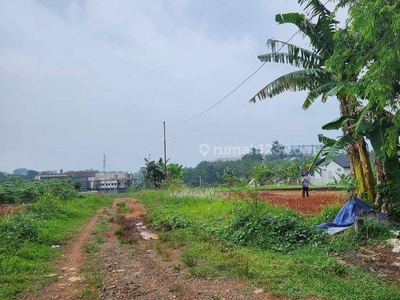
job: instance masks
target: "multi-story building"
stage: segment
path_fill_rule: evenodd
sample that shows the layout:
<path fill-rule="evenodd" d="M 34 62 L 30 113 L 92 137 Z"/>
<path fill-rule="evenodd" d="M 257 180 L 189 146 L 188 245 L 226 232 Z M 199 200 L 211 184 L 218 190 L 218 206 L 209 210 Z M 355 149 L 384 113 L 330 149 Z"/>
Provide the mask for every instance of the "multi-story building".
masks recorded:
<path fill-rule="evenodd" d="M 38 180 L 51 179 L 65 179 L 69 178 L 81 180 L 82 184 L 81 189 L 83 191 L 97 191 L 105 193 L 114 193 L 125 192 L 129 186 L 134 187 L 135 181 L 133 175 L 126 172 L 100 172 L 93 170 L 87 170 L 85 171 L 72 171 L 66 172 L 62 174 L 44 175 L 37 175 L 36 178 Z"/>
<path fill-rule="evenodd" d="M 113 193 L 124 192 L 130 186 L 132 186 L 133 176 L 126 172 L 98 172 L 94 174 L 94 177 L 88 177 L 89 185 L 89 190 L 97 190 L 102 192 Z"/>

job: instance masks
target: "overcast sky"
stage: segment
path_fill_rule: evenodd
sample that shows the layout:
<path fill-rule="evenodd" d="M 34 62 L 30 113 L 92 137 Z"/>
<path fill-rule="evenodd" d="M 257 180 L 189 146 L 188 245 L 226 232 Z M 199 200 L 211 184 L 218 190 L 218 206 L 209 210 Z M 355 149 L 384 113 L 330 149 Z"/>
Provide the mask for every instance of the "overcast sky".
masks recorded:
<path fill-rule="evenodd" d="M 20 167 L 37 170 L 62 170 L 93 169 L 102 170 L 105 152 L 108 170 L 136 172 L 144 163 L 144 158 L 157 159 L 163 155 L 163 120 L 167 129 L 167 155 L 171 161 L 192 167 L 202 160 L 211 160 L 218 156 L 238 156 L 238 153 L 223 153 L 227 147 L 245 149 L 252 146 L 269 145 L 274 139 L 285 145 L 300 144 L 318 144 L 317 133 L 323 133 L 321 126 L 339 115 L 338 104 L 333 98 L 324 104 L 317 102 L 307 111 L 300 109 L 306 94 L 289 92 L 275 98 L 252 104 L 247 101 L 267 83 L 292 69 L 278 64 L 268 64 L 232 95 L 202 116 L 188 122 L 181 123 L 201 113 L 224 97 L 262 64 L 256 56 L 266 52 L 265 42 L 269 37 L 287 41 L 297 30 L 292 25 L 277 25 L 274 20 L 275 13 L 302 11 L 296 0 L 59 0 L 1 0 L 0 8 L 0 170 L 10 172 Z M 292 42 L 308 45 L 298 35 Z"/>

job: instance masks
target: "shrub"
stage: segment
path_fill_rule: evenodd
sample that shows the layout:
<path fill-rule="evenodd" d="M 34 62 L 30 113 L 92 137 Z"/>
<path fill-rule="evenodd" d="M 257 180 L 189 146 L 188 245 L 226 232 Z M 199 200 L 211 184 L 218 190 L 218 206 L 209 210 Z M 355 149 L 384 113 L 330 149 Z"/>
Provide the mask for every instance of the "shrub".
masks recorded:
<path fill-rule="evenodd" d="M 191 222 L 185 219 L 184 216 L 176 214 L 170 213 L 166 214 L 162 214 L 158 215 L 154 218 L 153 218 L 151 222 L 153 227 L 157 230 L 170 231 L 170 230 L 186 228 L 187 227 L 191 224 Z"/>
<path fill-rule="evenodd" d="M 30 203 L 35 202 L 44 195 L 49 195 L 54 198 L 65 200 L 76 197 L 78 195 L 75 187 L 76 183 L 72 180 L 66 180 L 52 179 L 54 180 L 36 181 L 28 181 L 16 180 L 0 183 L 0 204 L 7 204 Z"/>
<path fill-rule="evenodd" d="M 299 246 L 322 241 L 322 233 L 306 226 L 299 216 L 290 214 L 284 214 L 274 215 L 267 213 L 257 212 L 253 210 L 238 212 L 226 229 L 223 235 L 225 239 L 234 244 L 247 246 L 248 245 L 259 247 L 263 249 L 269 249 L 282 252 L 290 252 Z"/>
<path fill-rule="evenodd" d="M 39 235 L 41 226 L 41 221 L 34 217 L 33 215 L 20 213 L 22 214 L 10 215 L 3 219 L 0 225 L 0 232 L 1 244 L 7 247 L 17 247 L 22 244 L 26 241 L 33 241 L 37 239 Z"/>

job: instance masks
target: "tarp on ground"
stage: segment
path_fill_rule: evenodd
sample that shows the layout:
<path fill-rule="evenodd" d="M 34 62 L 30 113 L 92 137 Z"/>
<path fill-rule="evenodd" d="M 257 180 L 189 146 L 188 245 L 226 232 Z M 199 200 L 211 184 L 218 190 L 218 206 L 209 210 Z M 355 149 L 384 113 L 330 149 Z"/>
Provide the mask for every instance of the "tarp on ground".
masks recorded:
<path fill-rule="evenodd" d="M 334 234 L 343 230 L 353 225 L 356 219 L 360 216 L 370 213 L 372 213 L 382 220 L 387 220 L 387 216 L 381 213 L 375 213 L 372 207 L 366 203 L 356 197 L 352 196 L 346 203 L 338 213 L 336 217 L 332 222 L 322 223 L 318 227 L 326 231 L 330 234 Z"/>

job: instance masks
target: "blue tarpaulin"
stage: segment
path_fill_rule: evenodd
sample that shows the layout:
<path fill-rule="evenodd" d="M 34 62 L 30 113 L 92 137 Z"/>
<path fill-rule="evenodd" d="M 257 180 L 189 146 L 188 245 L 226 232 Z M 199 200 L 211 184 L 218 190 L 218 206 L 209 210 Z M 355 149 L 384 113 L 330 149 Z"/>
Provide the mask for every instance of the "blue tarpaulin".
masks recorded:
<path fill-rule="evenodd" d="M 373 208 L 369 205 L 356 197 L 352 196 L 346 203 L 339 212 L 336 217 L 332 222 L 324 223 L 320 224 L 318 227 L 324 230 L 328 230 L 328 233 L 333 234 L 341 231 L 353 225 L 355 220 L 361 215 L 368 213 L 374 213 Z M 376 213 L 377 217 L 383 220 L 387 220 L 387 218 L 384 214 L 380 213 Z"/>

